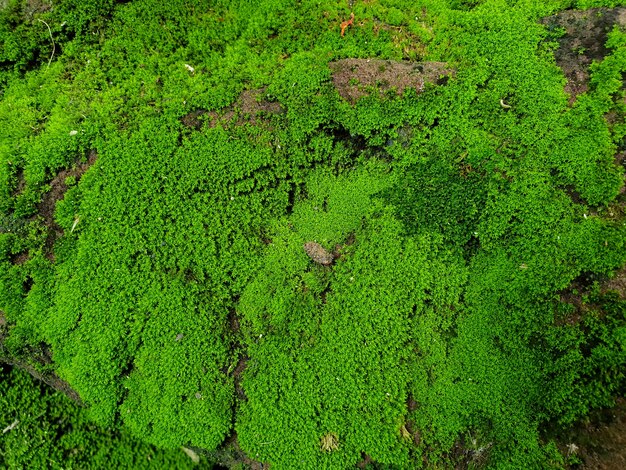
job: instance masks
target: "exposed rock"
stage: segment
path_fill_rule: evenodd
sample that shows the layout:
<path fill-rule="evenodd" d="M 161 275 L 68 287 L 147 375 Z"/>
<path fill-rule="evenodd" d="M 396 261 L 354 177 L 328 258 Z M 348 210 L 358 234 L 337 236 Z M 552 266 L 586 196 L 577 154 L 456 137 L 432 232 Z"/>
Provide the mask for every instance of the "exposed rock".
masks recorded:
<path fill-rule="evenodd" d="M 315 262 L 322 265 L 330 265 L 334 260 L 334 256 L 322 247 L 319 243 L 315 242 L 308 242 L 304 244 L 304 249 L 308 256 Z"/>
<path fill-rule="evenodd" d="M 351 103 L 355 103 L 359 99 L 370 94 L 373 88 L 380 93 L 395 89 L 398 94 L 402 94 L 406 88 L 414 88 L 418 93 L 424 90 L 426 83 L 441 84 L 446 82 L 449 77 L 454 75 L 454 71 L 448 68 L 446 64 L 441 62 L 407 62 L 373 59 L 342 59 L 329 64 L 332 74 L 333 83 L 340 96 Z"/>
<path fill-rule="evenodd" d="M 626 8 L 619 8 L 594 8 L 586 10 L 567 10 L 541 20 L 549 32 L 554 31 L 565 30 L 565 35 L 555 38 L 560 47 L 555 52 L 555 60 L 567 79 L 565 90 L 571 97 L 570 104 L 575 101 L 576 96 L 587 91 L 590 77 L 589 68 L 592 62 L 601 60 L 610 52 L 605 46 L 608 34 L 616 24 L 626 26 Z"/>
<path fill-rule="evenodd" d="M 265 88 L 251 90 L 244 90 L 232 105 L 217 111 L 209 111 L 201 109 L 191 111 L 180 119 L 181 123 L 186 127 L 199 131 L 206 120 L 208 127 L 214 127 L 219 124 L 227 127 L 232 124 L 239 126 L 249 123 L 254 125 L 262 123 L 271 115 L 276 115 L 286 112 L 281 103 L 270 101 L 265 97 Z"/>

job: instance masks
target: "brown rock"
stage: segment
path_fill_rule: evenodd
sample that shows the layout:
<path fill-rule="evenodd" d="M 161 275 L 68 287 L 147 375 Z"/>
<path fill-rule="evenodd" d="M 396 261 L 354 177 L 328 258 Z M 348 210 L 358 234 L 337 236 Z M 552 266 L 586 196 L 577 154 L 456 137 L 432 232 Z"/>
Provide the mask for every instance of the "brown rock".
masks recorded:
<path fill-rule="evenodd" d="M 304 249 L 308 256 L 315 262 L 319 264 L 327 266 L 331 264 L 334 260 L 334 256 L 322 247 L 319 243 L 315 242 L 308 242 L 304 244 Z"/>
<path fill-rule="evenodd" d="M 332 81 L 340 96 L 351 103 L 355 103 L 359 99 L 370 94 L 369 88 L 375 89 L 380 93 L 393 89 L 399 94 L 403 93 L 406 88 L 413 88 L 419 93 L 423 91 L 426 83 L 439 84 L 445 83 L 450 76 L 454 76 L 454 70 L 448 68 L 445 63 L 437 62 L 410 62 L 373 59 L 342 59 L 329 64 L 332 74 Z"/>
<path fill-rule="evenodd" d="M 555 30 L 562 30 L 566 33 L 555 40 L 560 45 L 554 54 L 557 65 L 562 69 L 567 81 L 565 90 L 570 96 L 570 106 L 575 101 L 577 96 L 588 91 L 589 87 L 590 71 L 589 66 L 595 61 L 601 61 L 610 52 L 605 45 L 609 32 L 617 25 L 622 27 L 626 25 L 626 8 L 619 7 L 617 8 L 595 8 L 584 10 L 567 10 L 541 20 L 549 32 Z"/>

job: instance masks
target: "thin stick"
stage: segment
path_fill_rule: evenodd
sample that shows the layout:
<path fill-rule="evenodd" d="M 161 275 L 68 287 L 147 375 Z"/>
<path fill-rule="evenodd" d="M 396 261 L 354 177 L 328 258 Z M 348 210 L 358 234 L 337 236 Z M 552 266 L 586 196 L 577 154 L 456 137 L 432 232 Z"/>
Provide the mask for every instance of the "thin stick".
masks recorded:
<path fill-rule="evenodd" d="M 10 431 L 14 429 L 19 423 L 18 419 L 17 421 L 16 419 L 12 424 L 6 427 L 2 432 L 2 434 L 5 434 Z"/>
<path fill-rule="evenodd" d="M 53 47 L 52 53 L 48 62 L 47 67 L 47 69 L 50 65 L 55 53 L 56 48 L 54 40 L 52 34 L 51 29 L 47 22 L 43 21 L 45 20 L 38 19 L 38 21 L 39 21 L 47 26 Z"/>

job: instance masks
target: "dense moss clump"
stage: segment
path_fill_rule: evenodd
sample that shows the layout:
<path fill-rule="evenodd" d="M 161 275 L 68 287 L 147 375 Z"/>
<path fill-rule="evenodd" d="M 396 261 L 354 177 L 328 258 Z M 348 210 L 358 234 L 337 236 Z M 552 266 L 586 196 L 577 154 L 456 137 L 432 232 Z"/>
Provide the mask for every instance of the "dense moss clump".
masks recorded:
<path fill-rule="evenodd" d="M 0 414 L 3 430 L 0 445 L 0 460 L 5 468 L 132 468 L 142 469 L 179 468 L 198 468 L 182 450 L 160 450 L 131 437 L 127 432 L 99 428 L 87 418 L 85 410 L 79 408 L 66 397 L 59 393 L 51 393 L 51 389 L 31 378 L 27 373 L 2 366 L 0 386 Z M 198 458 L 198 464 L 205 467 L 209 465 Z"/>
<path fill-rule="evenodd" d="M 153 465 L 182 468 L 193 463 L 178 448 L 184 446 L 214 454 L 226 443 L 275 468 L 350 468 L 361 462 L 387 468 L 434 468 L 458 465 L 500 468 L 563 468 L 569 458 L 551 437 L 625 392 L 626 308 L 622 266 L 626 263 L 626 227 L 624 190 L 626 31 L 611 22 L 601 56 L 588 67 L 589 84 L 576 97 L 568 93 L 554 54 L 565 31 L 544 18 L 569 8 L 612 7 L 619 2 L 388 0 L 349 2 L 264 0 L 256 3 L 198 0 L 109 2 L 8 0 L 0 4 L 0 354 L 6 359 L 61 377 L 79 395 L 87 410 L 74 411 L 15 371 L 3 370 L 4 419 L 31 408 L 54 420 L 66 420 L 88 444 L 65 443 L 75 434 L 58 429 L 56 439 L 28 427 L 34 438 L 11 432 L 2 456 L 9 465 L 95 466 L 115 461 L 120 468 Z M 84 416 L 116 431 L 121 447 L 84 420 Z"/>

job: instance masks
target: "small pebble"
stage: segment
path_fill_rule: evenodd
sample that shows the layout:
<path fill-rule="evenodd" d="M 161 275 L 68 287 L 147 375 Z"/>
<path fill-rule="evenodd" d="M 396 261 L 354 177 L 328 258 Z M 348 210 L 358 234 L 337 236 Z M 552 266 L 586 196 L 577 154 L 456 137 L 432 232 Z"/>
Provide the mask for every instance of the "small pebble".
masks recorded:
<path fill-rule="evenodd" d="M 313 242 L 308 242 L 304 245 L 304 249 L 308 256 L 315 262 L 322 265 L 330 265 L 334 260 L 334 256 L 322 247 L 319 243 Z"/>

